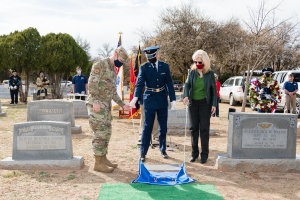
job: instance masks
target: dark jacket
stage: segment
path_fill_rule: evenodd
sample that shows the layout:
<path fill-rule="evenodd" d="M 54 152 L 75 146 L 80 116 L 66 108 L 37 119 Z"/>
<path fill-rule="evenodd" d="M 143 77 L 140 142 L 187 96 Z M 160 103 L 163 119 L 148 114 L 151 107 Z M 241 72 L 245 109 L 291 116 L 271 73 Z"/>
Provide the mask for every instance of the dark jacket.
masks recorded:
<path fill-rule="evenodd" d="M 19 85 L 21 84 L 21 78 L 17 75 L 15 76 L 11 76 L 9 79 L 9 86 L 17 86 L 17 89 L 19 89 Z"/>
<path fill-rule="evenodd" d="M 142 94 L 143 100 L 144 108 L 148 108 L 159 109 L 163 108 L 168 107 L 168 94 L 171 102 L 176 100 L 176 98 L 173 83 L 170 70 L 168 64 L 158 60 L 158 72 L 156 72 L 152 65 L 148 62 L 141 65 L 135 88 L 134 97 L 141 97 Z M 157 92 L 153 92 L 146 89 L 143 93 L 144 86 L 147 88 L 160 88 L 164 87 L 163 91 Z"/>
<path fill-rule="evenodd" d="M 212 106 L 216 106 L 217 100 L 216 89 L 216 85 L 215 80 L 214 73 L 211 69 L 208 73 L 204 74 L 203 74 L 205 89 L 207 103 L 211 103 Z M 192 102 L 192 101 L 194 86 L 195 81 L 196 81 L 199 76 L 199 72 L 198 74 L 197 70 L 189 70 L 188 73 L 187 79 L 184 86 L 184 98 L 187 97 L 188 97 L 189 101 L 190 106 Z"/>

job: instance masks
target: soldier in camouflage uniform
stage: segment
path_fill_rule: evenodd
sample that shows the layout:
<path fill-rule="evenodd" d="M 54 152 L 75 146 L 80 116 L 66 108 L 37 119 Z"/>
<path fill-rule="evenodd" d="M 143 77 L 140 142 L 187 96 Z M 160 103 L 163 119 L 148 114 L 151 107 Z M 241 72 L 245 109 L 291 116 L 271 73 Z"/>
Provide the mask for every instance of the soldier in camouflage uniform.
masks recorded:
<path fill-rule="evenodd" d="M 92 142 L 94 153 L 95 159 L 95 163 L 94 170 L 104 172 L 112 172 L 118 165 L 110 162 L 106 157 L 108 146 L 112 131 L 111 124 L 112 119 L 111 110 L 111 100 L 114 100 L 117 104 L 125 109 L 129 109 L 128 105 L 124 104 L 118 95 L 116 89 L 116 73 L 113 66 L 121 67 L 126 60 L 128 59 L 128 55 L 125 49 L 120 45 L 115 51 L 113 56 L 109 58 L 99 60 L 94 63 L 92 67 L 88 82 L 89 96 L 88 94 L 87 106 L 89 110 L 89 122 L 90 126 L 94 133 L 93 141 Z"/>

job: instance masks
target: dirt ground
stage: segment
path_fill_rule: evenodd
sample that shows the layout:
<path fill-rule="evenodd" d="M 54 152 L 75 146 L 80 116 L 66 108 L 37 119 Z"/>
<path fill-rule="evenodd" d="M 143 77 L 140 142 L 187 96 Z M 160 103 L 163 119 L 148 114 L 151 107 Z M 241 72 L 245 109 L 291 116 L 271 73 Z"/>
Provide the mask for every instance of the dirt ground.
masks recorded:
<path fill-rule="evenodd" d="M 134 118 L 134 128 L 131 120 L 123 119 L 118 119 L 118 111 L 113 111 L 113 133 L 110 141 L 109 148 L 108 158 L 113 161 L 117 162 L 119 165 L 114 172 L 109 174 L 93 171 L 94 158 L 91 144 L 92 134 L 88 124 L 88 119 L 80 118 L 75 120 L 75 124 L 82 126 L 83 133 L 72 135 L 73 150 L 74 156 L 84 156 L 84 167 L 80 170 L 19 170 L 21 171 L 0 170 L 0 199 L 64 199 L 93 200 L 98 198 L 100 188 L 103 183 L 129 183 L 137 177 L 138 171 L 138 167 L 139 149 L 136 144 L 137 139 L 139 120 Z M 220 118 L 211 118 L 211 127 L 217 131 L 217 135 L 210 137 L 210 152 L 207 164 L 200 164 L 199 161 L 191 164 L 189 161 L 191 149 L 189 133 L 185 143 L 184 132 L 181 134 L 170 134 L 167 139 L 167 143 L 173 150 L 168 152 L 170 159 L 163 159 L 160 155 L 158 147 L 149 150 L 147 157 L 147 164 L 180 163 L 184 160 L 184 144 L 186 144 L 186 152 L 185 156 L 187 173 L 201 184 L 213 184 L 226 200 L 236 199 L 241 200 L 259 199 L 261 200 L 278 199 L 282 200 L 285 199 L 300 200 L 300 188 L 299 183 L 300 177 L 300 173 L 261 173 L 263 172 L 254 173 L 246 171 L 238 172 L 225 172 L 215 169 L 215 157 L 217 153 L 226 153 L 227 145 L 228 122 L 227 117 L 229 105 L 228 103 L 220 103 Z M 8 116 L 0 118 L 0 160 L 12 156 L 12 150 L 13 128 L 14 123 L 26 122 L 27 108 L 25 104 L 13 105 L 9 105 L 9 99 L 0 99 L 2 103 L 2 110 Z M 298 136 L 297 141 L 297 154 L 300 155 L 300 139 Z M 177 102 L 178 109 L 183 107 L 182 102 Z M 239 112 L 241 106 L 234 106 Z M 248 106 L 245 112 L 252 112 Z"/>

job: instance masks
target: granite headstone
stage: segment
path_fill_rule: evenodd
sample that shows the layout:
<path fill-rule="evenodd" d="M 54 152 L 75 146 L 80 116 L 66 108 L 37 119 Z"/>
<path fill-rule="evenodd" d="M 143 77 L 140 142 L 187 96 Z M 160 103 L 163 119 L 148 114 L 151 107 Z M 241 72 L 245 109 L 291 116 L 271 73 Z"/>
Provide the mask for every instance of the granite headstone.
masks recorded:
<path fill-rule="evenodd" d="M 6 116 L 6 113 L 2 112 L 2 106 L 1 108 L 2 104 L 1 106 L 1 100 L 0 102 L 0 116 Z"/>
<path fill-rule="evenodd" d="M 87 108 L 86 103 L 85 101 L 79 100 L 71 100 L 69 101 L 73 102 L 74 106 L 74 112 L 75 118 L 87 118 L 89 117 Z"/>
<path fill-rule="evenodd" d="M 265 113 L 243 113 L 233 112 L 229 114 L 228 136 L 227 153 L 217 155 L 215 164 L 215 168 L 222 171 L 240 171 L 267 172 L 300 172 L 300 156 L 296 154 L 297 114 Z"/>
<path fill-rule="evenodd" d="M 69 122 L 41 121 L 35 121 L 33 122 L 18 123 L 14 125 L 13 142 L 13 147 L 12 156 L 0 161 L 0 167 L 6 169 L 80 169 L 83 165 L 83 156 L 73 156 L 71 129 Z"/>
<path fill-rule="evenodd" d="M 71 129 L 72 133 L 81 133 L 81 126 L 75 126 L 74 106 L 73 102 L 72 102 L 65 100 L 41 100 L 39 101 L 33 101 L 28 103 L 27 116 L 27 120 L 28 122 L 33 121 L 54 121 L 69 122 L 71 125 Z"/>
<path fill-rule="evenodd" d="M 185 127 L 187 132 L 189 132 L 190 124 L 189 114 L 189 110 L 185 108 L 181 109 L 173 110 L 168 110 L 168 120 L 167 125 L 168 129 L 168 133 L 175 133 L 184 134 L 185 132 Z M 216 134 L 216 130 L 210 128 L 210 135 L 214 135 Z"/>
<path fill-rule="evenodd" d="M 260 159 L 267 158 L 296 158 L 296 145 L 297 123 L 297 116 L 290 114 L 254 113 L 230 113 L 229 117 L 228 136 L 228 145 L 227 152 L 230 158 L 256 158 Z"/>

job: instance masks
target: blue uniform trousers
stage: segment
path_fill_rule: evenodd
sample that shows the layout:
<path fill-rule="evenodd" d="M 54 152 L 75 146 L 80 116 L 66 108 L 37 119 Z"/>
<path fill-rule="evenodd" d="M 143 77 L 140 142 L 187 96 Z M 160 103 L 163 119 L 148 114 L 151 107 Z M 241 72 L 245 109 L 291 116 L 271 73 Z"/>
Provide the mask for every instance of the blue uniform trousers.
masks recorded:
<path fill-rule="evenodd" d="M 140 152 L 141 154 L 146 155 L 149 148 L 150 144 L 152 129 L 155 118 L 156 112 L 157 114 L 157 118 L 159 126 L 159 147 L 161 152 L 167 151 L 166 150 L 166 139 L 167 129 L 168 111 L 168 107 L 164 107 L 166 108 L 157 109 L 149 108 L 144 108 L 145 113 L 144 126 L 142 133 L 141 144 Z"/>

